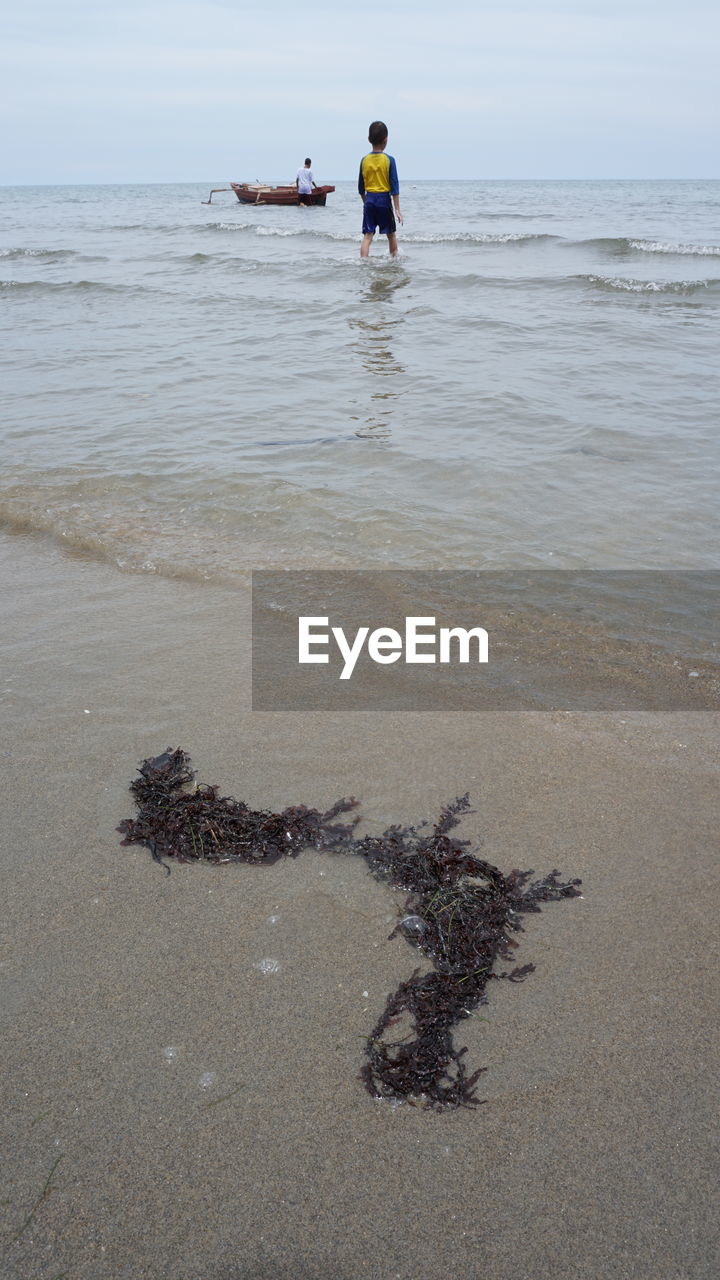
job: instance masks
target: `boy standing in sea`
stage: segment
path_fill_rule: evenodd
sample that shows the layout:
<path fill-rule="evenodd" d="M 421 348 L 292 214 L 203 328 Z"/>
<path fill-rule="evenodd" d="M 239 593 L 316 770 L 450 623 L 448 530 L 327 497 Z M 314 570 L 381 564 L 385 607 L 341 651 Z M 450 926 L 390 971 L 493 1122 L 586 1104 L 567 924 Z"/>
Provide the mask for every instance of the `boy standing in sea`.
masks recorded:
<path fill-rule="evenodd" d="M 369 127 L 368 140 L 373 148 L 372 152 L 362 158 L 360 166 L 358 189 L 363 202 L 363 238 L 360 250 L 361 257 L 367 258 L 375 231 L 387 235 L 389 252 L 392 257 L 397 254 L 396 220 L 403 224 L 399 201 L 399 186 L 395 159 L 385 153 L 388 137 L 387 126 L 381 121 L 373 121 Z"/>

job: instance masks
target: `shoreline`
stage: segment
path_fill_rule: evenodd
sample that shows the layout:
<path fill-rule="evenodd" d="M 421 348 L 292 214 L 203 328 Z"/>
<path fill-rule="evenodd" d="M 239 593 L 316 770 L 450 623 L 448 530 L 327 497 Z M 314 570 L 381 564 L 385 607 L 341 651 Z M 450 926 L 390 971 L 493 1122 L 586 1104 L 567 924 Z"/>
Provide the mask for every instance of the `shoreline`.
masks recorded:
<path fill-rule="evenodd" d="M 716 712 L 251 713 L 249 593 L 132 576 L 18 537 L 1 546 L 7 610 L 4 762 L 7 803 L 4 862 L 9 924 L 3 955 L 8 1163 L 2 1226 L 7 1280 L 43 1280 L 65 1272 L 75 1280 L 353 1280 L 550 1277 L 696 1280 L 712 1274 L 711 1186 L 714 874 L 718 773 Z M 459 830 L 493 864 L 582 877 L 584 900 L 546 907 L 519 936 L 518 962 L 538 966 L 522 987 L 494 984 L 488 1003 L 457 1032 L 480 1076 L 481 1108 L 442 1114 L 372 1102 L 358 1080 L 363 1042 L 391 990 L 420 963 L 403 938 L 387 941 L 405 896 L 374 882 L 356 859 L 308 852 L 270 868 L 175 866 L 167 877 L 141 848 L 122 848 L 115 827 L 135 810 L 127 788 L 141 759 L 173 745 L 189 750 L 199 778 L 256 807 L 328 806 L 342 794 L 360 798 L 363 832 L 433 818 L 443 804 L 469 789 L 473 808 Z M 48 1193 L 18 1236 L 59 1156 Z"/>

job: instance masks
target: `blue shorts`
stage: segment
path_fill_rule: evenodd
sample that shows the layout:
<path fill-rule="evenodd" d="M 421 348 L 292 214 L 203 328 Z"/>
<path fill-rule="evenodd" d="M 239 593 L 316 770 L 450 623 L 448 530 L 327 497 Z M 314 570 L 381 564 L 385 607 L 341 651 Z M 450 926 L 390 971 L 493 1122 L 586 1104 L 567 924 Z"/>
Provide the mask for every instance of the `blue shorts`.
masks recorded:
<path fill-rule="evenodd" d="M 390 194 L 380 192 L 378 193 L 366 193 L 364 200 L 364 209 L 362 230 L 364 234 L 374 235 L 376 230 L 381 234 L 388 235 L 396 233 L 396 224 Z"/>

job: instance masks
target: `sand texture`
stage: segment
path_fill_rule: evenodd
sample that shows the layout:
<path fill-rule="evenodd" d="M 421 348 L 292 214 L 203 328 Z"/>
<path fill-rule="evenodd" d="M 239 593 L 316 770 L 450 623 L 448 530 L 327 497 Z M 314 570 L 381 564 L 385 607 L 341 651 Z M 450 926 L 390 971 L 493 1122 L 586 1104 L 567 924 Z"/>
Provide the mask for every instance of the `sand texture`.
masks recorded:
<path fill-rule="evenodd" d="M 515 1280 L 698 1280 L 718 1274 L 712 1203 L 718 1173 L 713 1138 L 717 1004 L 717 714 L 454 713 L 252 714 L 249 708 L 249 607 L 247 593 L 122 574 L 17 537 L 4 542 L 3 805 L 3 1082 L 2 1276 L 12 1280 Z M 135 812 L 127 786 L 142 758 L 179 744 L 191 753 L 200 778 L 258 807 L 329 806 L 340 794 L 360 797 L 363 832 L 435 816 L 443 803 L 469 789 L 475 806 L 461 829 L 493 864 L 582 876 L 584 898 L 551 905 L 527 921 L 516 961 L 538 966 L 524 985 L 495 984 L 489 1003 L 460 1029 L 471 1069 L 482 1065 L 481 1108 L 440 1113 L 373 1102 L 358 1079 L 363 1043 L 389 992 L 413 970 L 419 957 L 402 938 L 388 939 L 404 896 L 373 881 L 359 859 L 313 851 L 267 868 L 180 865 L 167 876 L 144 849 L 121 847 L 116 823 Z"/>

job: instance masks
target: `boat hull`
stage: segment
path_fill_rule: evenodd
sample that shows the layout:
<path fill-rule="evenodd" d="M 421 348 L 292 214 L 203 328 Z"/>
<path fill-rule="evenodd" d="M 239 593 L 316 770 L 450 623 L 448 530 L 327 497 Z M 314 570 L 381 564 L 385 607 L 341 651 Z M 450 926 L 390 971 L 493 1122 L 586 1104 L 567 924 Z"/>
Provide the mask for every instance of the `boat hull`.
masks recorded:
<path fill-rule="evenodd" d="M 297 190 L 295 186 L 274 187 L 266 186 L 259 184 L 244 184 L 230 183 L 231 187 L 240 202 L 250 204 L 293 205 L 298 207 L 299 199 Z M 313 189 L 312 195 L 312 205 L 325 206 L 327 195 L 335 191 L 335 186 L 327 185 Z"/>

